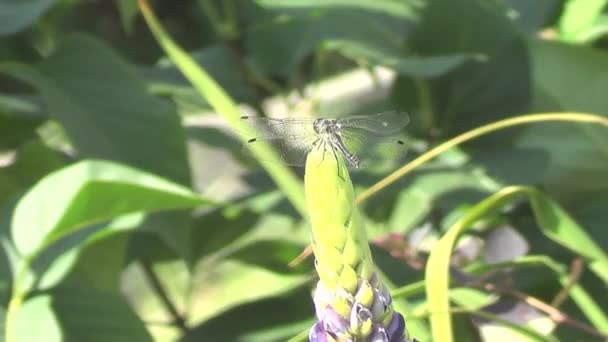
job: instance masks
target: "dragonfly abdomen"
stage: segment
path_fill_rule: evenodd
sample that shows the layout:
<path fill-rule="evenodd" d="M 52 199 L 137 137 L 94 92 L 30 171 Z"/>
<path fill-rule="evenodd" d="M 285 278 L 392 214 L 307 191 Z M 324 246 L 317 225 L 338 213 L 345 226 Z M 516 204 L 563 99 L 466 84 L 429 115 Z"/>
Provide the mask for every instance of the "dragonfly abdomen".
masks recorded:
<path fill-rule="evenodd" d="M 331 134 L 331 145 L 341 153 L 354 168 L 359 168 L 361 163 L 360 159 L 348 150 L 343 141 L 341 136 L 337 134 Z"/>

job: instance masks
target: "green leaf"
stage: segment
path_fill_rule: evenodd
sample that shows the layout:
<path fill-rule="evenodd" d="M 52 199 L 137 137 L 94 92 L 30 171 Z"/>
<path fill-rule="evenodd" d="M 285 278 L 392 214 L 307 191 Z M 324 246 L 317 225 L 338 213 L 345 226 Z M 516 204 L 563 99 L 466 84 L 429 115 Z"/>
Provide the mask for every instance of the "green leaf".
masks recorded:
<path fill-rule="evenodd" d="M 483 140 L 471 150 L 471 155 L 487 169 L 487 173 L 507 184 L 541 184 L 547 193 L 558 200 L 569 210 L 585 211 L 591 202 L 599 201 L 605 197 L 608 181 L 605 175 L 608 170 L 608 138 L 605 127 L 597 125 L 553 123 L 514 128 L 492 140 L 496 144 L 489 144 Z M 608 65 L 608 53 L 583 46 L 574 46 L 562 43 L 534 40 L 529 40 L 528 47 L 532 60 L 531 66 L 533 85 L 531 111 L 540 112 L 580 111 L 608 116 L 608 100 L 604 91 L 608 86 L 608 76 L 604 71 Z M 593 226 L 597 234 L 605 231 L 602 223 L 597 222 Z M 603 211 L 599 209 L 595 214 L 587 212 L 584 216 L 576 215 L 579 219 L 587 218 L 592 219 L 594 215 Z M 569 68 L 562 67 L 569 64 Z"/>
<path fill-rule="evenodd" d="M 289 75 L 303 59 L 310 55 L 325 41 L 338 40 L 343 40 L 365 43 L 369 49 L 376 49 L 389 52 L 393 55 L 400 55 L 403 50 L 406 30 L 404 22 L 383 14 L 371 13 L 358 10 L 328 10 L 318 12 L 301 14 L 256 27 L 247 33 L 246 41 L 253 63 L 267 73 L 285 76 Z"/>
<path fill-rule="evenodd" d="M 135 69 L 124 61 L 106 46 L 93 38 L 81 35 L 68 36 L 54 54 L 35 67 L 13 63 L 0 65 L 0 72 L 12 76 L 37 88 L 45 98 L 49 114 L 63 125 L 72 143 L 82 157 L 100 158 L 118 161 L 153 172 L 184 184 L 190 184 L 189 168 L 185 150 L 185 134 L 174 108 L 165 100 L 153 97 L 147 93 L 143 81 L 136 76 Z"/>
<path fill-rule="evenodd" d="M 181 110 L 179 112 L 192 113 L 199 113 L 202 108 L 209 109 L 211 104 L 199 94 L 169 59 L 164 58 L 159 61 L 158 65 L 152 68 L 142 68 L 141 71 L 146 79 L 152 92 L 161 95 L 170 95 Z M 203 68 L 209 71 L 210 75 L 238 102 L 254 102 L 254 91 L 247 86 L 247 81 L 241 71 L 238 59 L 224 46 L 217 45 L 208 47 L 199 51 L 192 52 L 192 58 Z"/>
<path fill-rule="evenodd" d="M 561 3 L 560 1 L 552 0 L 538 0 L 534 1 L 522 0 L 506 0 L 505 3 L 510 9 L 510 16 L 513 17 L 519 29 L 529 34 L 535 34 L 543 28 L 551 24 L 555 13 L 559 12 Z"/>
<path fill-rule="evenodd" d="M 311 277 L 305 274 L 276 273 L 264 268 L 247 264 L 229 259 L 214 263 L 212 268 L 205 262 L 201 262 L 195 269 L 195 273 L 193 281 L 194 286 L 189 302 L 190 308 L 189 321 L 195 324 L 200 323 L 229 309 L 250 302 L 287 293 L 296 288 L 310 283 Z M 259 284 L 262 286 L 252 286 L 252 284 Z"/>
<path fill-rule="evenodd" d="M 57 1 L 55 0 L 5 0 L 0 3 L 0 35 L 4 35 L 16 33 L 26 28 L 33 23 Z"/>
<path fill-rule="evenodd" d="M 69 287 L 71 288 L 58 288 L 49 295 L 38 295 L 27 300 L 17 312 L 15 318 L 15 341 L 41 341 L 56 342 L 69 340 L 78 341 L 115 341 L 144 342 L 152 340 L 144 325 L 134 314 L 123 298 L 116 293 Z M 36 329 L 32 328 L 32 318 L 36 323 Z"/>
<path fill-rule="evenodd" d="M 435 0 L 428 3 L 421 13 L 421 19 L 410 37 L 409 44 L 415 51 L 425 55 L 433 55 L 449 53 L 467 53 L 492 54 L 502 47 L 506 42 L 518 36 L 518 32 L 508 16 L 508 9 L 500 2 L 489 3 L 482 0 L 464 0 L 457 2 L 446 0 Z"/>
<path fill-rule="evenodd" d="M 456 2 L 447 0 L 430 1 L 422 12 L 420 22 L 413 30 L 408 41 L 411 53 L 424 57 L 441 56 L 478 56 L 479 58 L 470 59 L 451 72 L 429 81 L 415 80 L 400 76 L 393 91 L 393 98 L 404 110 L 413 110 L 416 115 L 412 121 L 415 125 L 410 129 L 418 129 L 422 135 L 432 135 L 435 129 L 449 137 L 477 126 L 521 112 L 527 108 L 530 96 L 529 57 L 519 31 L 507 14 L 509 10 L 500 3 L 475 0 L 465 0 Z"/>
<path fill-rule="evenodd" d="M 581 46 L 574 46 L 562 43 L 536 39 L 528 41 L 528 45 L 531 53 L 533 76 L 535 89 L 532 106 L 534 111 L 567 110 L 586 112 L 608 115 L 608 99 L 605 95 L 605 90 L 608 85 L 608 76 L 604 71 L 608 64 L 608 53 L 602 50 Z M 573 94 L 572 89 L 576 89 L 578 91 Z M 569 68 L 562 67 L 569 64 Z"/>
<path fill-rule="evenodd" d="M 512 186 L 503 189 L 473 207 L 455 224 L 449 230 L 432 249 L 426 268 L 426 286 L 434 340 L 442 341 L 452 341 L 452 329 L 449 311 L 449 303 L 448 294 L 450 257 L 458 237 L 468 230 L 478 220 L 514 201 L 521 195 L 527 196 L 530 202 L 540 230 L 551 239 L 585 258 L 591 266 L 593 271 L 604 281 L 608 281 L 608 258 L 603 251 L 587 234 L 583 229 L 579 226 L 558 206 L 551 200 L 533 188 Z M 608 325 L 598 325 L 597 329 L 605 329 Z M 605 314 L 602 322 L 608 322 Z"/>
<path fill-rule="evenodd" d="M 233 308 L 220 315 L 193 327 L 188 333 L 183 336 L 182 342 L 192 342 L 205 340 L 216 341 L 232 341 L 253 342 L 257 341 L 272 342 L 283 342 L 302 331 L 308 331 L 314 322 L 310 306 L 310 291 L 305 287 L 301 287 L 297 290 L 278 297 L 270 298 L 241 305 Z"/>
<path fill-rule="evenodd" d="M 61 287 L 53 291 L 53 302 L 52 307 L 64 332 L 75 341 L 83 341 L 100 342 L 104 341 L 131 342 L 151 342 L 152 339 L 142 321 L 137 317 L 128 303 L 119 293 L 114 292 L 100 291 L 90 288 L 83 288 Z"/>
<path fill-rule="evenodd" d="M 569 0 L 567 2 L 559 22 L 560 35 L 563 41 L 576 42 L 581 40 L 581 34 L 583 33 L 593 26 L 597 19 L 601 14 L 607 3 L 607 0 Z"/>
<path fill-rule="evenodd" d="M 310 10 L 322 8 L 339 9 L 357 8 L 369 11 L 378 12 L 402 18 L 412 18 L 414 15 L 414 1 L 390 0 L 379 0 L 375 1 L 361 0 L 273 0 L 256 0 L 257 5 L 270 9 L 308 9 Z"/>
<path fill-rule="evenodd" d="M 442 75 L 460 66 L 466 62 L 475 59 L 477 55 L 460 53 L 444 55 L 430 56 L 425 57 L 410 55 L 404 52 L 397 54 L 390 50 L 384 51 L 377 46 L 371 46 L 367 42 L 343 40 L 338 40 L 334 39 L 326 42 L 325 46 L 329 49 L 334 49 L 338 51 L 342 54 L 356 61 L 365 60 L 370 64 L 388 67 L 393 69 L 400 74 L 412 77 L 431 78 Z"/>
<path fill-rule="evenodd" d="M 63 335 L 60 327 L 51 309 L 52 301 L 52 297 L 47 295 L 40 295 L 32 298 L 23 303 L 15 315 L 13 323 L 14 338 L 16 342 L 42 341 L 41 340 L 52 342 L 57 341 L 62 341 Z M 33 319 L 36 323 L 36 329 L 32 329 L 32 325 Z"/>
<path fill-rule="evenodd" d="M 137 4 L 137 0 L 114 0 L 120 14 L 122 24 L 124 29 L 128 34 L 132 34 L 134 29 L 135 21 L 139 13 Z"/>
<path fill-rule="evenodd" d="M 43 179 L 21 199 L 15 211 L 12 223 L 12 233 L 18 250 L 25 255 L 30 255 L 44 248 L 53 242 L 67 235 L 94 223 L 108 220 L 121 215 L 137 212 L 209 205 L 210 201 L 202 198 L 188 189 L 153 175 L 110 162 L 98 161 L 84 161 L 51 174 Z"/>
<path fill-rule="evenodd" d="M 140 226 L 143 221 L 143 214 L 133 214 L 118 218 L 106 225 L 99 225 L 98 229 L 82 234 L 71 244 L 59 244 L 51 246 L 50 250 L 56 249 L 59 256 L 53 259 L 63 258 L 67 255 L 75 255 L 68 263 L 53 262 L 45 266 L 43 262 L 34 262 L 33 267 L 37 275 L 42 274 L 42 279 L 39 280 L 37 288 L 50 288 L 60 282 L 79 287 L 96 289 L 102 291 L 119 291 L 120 279 L 126 261 L 127 243 L 129 236 L 128 232 Z M 54 278 L 48 275 L 55 273 Z M 44 259 L 46 255 L 37 260 Z M 54 257 L 49 255 L 49 259 Z"/>

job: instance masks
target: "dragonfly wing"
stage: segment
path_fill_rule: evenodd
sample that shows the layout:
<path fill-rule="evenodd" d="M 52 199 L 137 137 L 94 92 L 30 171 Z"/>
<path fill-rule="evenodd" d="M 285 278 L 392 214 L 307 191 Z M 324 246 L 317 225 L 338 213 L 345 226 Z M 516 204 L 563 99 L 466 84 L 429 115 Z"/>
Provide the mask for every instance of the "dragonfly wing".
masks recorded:
<path fill-rule="evenodd" d="M 395 135 L 389 136 L 368 131 L 361 129 L 352 129 L 342 132 L 343 141 L 348 150 L 353 154 L 360 159 L 363 165 L 378 161 L 403 157 L 406 154 L 408 147 L 404 139 Z"/>
<path fill-rule="evenodd" d="M 251 135 L 252 138 L 269 138 L 302 139 L 312 136 L 316 136 L 314 129 L 314 119 L 302 118 L 289 118 L 283 119 L 269 118 L 250 116 L 244 116 L 240 118 L 248 124 L 247 133 Z"/>
<path fill-rule="evenodd" d="M 281 161 L 286 165 L 301 166 L 305 165 L 307 155 L 311 148 L 317 143 L 316 136 L 310 137 L 300 137 L 296 139 L 269 137 L 271 138 L 263 137 L 250 139 L 245 145 L 244 150 L 245 154 L 249 155 L 253 155 L 257 149 L 263 148 L 262 146 L 266 144 L 271 145 L 277 152 Z"/>
<path fill-rule="evenodd" d="M 392 111 L 372 115 L 358 116 L 353 116 L 340 119 L 338 121 L 344 130 L 355 129 L 362 130 L 383 135 L 388 135 L 397 133 L 409 123 L 409 117 L 406 112 Z"/>

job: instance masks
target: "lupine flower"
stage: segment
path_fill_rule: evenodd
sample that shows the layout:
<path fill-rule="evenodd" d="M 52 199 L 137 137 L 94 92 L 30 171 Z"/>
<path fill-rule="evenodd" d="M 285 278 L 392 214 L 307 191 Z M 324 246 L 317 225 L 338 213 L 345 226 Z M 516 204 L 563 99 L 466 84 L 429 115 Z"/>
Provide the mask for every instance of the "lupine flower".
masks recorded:
<path fill-rule="evenodd" d="M 312 246 L 315 257 L 315 265 L 319 278 L 314 294 L 314 301 L 318 322 L 309 330 L 309 341 L 314 342 L 352 341 L 357 342 L 409 342 L 403 316 L 393 310 L 391 295 L 375 271 L 366 235 L 359 212 L 354 203 L 354 190 L 344 161 L 339 154 L 319 146 L 311 151 L 308 155 L 306 166 L 305 185 L 306 198 L 312 229 Z"/>

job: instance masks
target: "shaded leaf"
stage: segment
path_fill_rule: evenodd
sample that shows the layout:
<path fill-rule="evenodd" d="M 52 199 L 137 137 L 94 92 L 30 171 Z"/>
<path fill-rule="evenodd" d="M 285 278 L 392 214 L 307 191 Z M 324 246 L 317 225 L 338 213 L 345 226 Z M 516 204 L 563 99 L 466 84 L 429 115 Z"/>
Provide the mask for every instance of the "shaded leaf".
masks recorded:
<path fill-rule="evenodd" d="M 69 341 L 83 341 L 100 342 L 104 341 L 131 342 L 152 342 L 151 337 L 142 321 L 138 318 L 121 295 L 115 292 L 101 291 L 89 288 L 78 288 L 66 287 L 53 290 L 52 308 L 55 313 L 62 330 Z"/>
<path fill-rule="evenodd" d="M 308 331 L 314 322 L 310 301 L 310 292 L 307 288 L 303 287 L 297 290 L 282 296 L 257 301 L 235 307 L 222 314 L 196 326 L 183 337 L 183 342 L 191 342 L 203 340 L 232 341 L 263 341 L 267 342 L 276 341 L 286 341 L 291 337 L 303 331 Z"/>
<path fill-rule="evenodd" d="M 387 51 L 379 50 L 377 46 L 370 46 L 365 42 L 342 40 L 330 40 L 324 45 L 329 49 L 333 49 L 337 50 L 344 55 L 356 61 L 362 60 L 366 60 L 369 64 L 383 66 L 393 69 L 400 74 L 412 77 L 430 78 L 440 76 L 460 66 L 466 62 L 482 56 L 477 56 L 473 54 L 455 53 L 457 54 L 431 56 L 423 57 L 419 56 L 409 55 L 404 51 L 399 54 L 395 54 L 395 51 Z"/>
<path fill-rule="evenodd" d="M 40 109 L 39 105 L 30 99 L 14 96 L 4 95 L 0 94 L 0 150 L 14 148 L 24 141 L 35 136 L 35 128 L 39 126 L 46 117 L 40 114 Z"/>
<path fill-rule="evenodd" d="M 238 102 L 254 102 L 254 91 L 247 86 L 247 81 L 244 77 L 238 59 L 227 47 L 218 45 L 208 47 L 202 50 L 191 52 L 192 58 L 202 67 L 209 71 L 210 75 Z M 171 96 L 181 110 L 187 113 L 198 112 L 203 108 L 211 108 L 207 100 L 196 91 L 170 60 L 162 59 L 154 68 L 139 68 L 149 84 L 150 90 L 156 94 Z"/>
<path fill-rule="evenodd" d="M 55 0 L 7 0 L 0 2 L 0 35 L 12 34 L 20 31 L 26 28 L 33 23 L 57 1 Z"/>
<path fill-rule="evenodd" d="M 196 268 L 193 280 L 194 287 L 191 292 L 190 303 L 189 321 L 193 323 L 198 324 L 231 308 L 266 298 L 273 297 L 289 292 L 298 287 L 311 283 L 311 276 L 301 274 L 286 274 L 276 273 L 263 268 L 232 260 L 217 261 L 210 265 L 208 261 L 199 263 Z"/>
<path fill-rule="evenodd" d="M 372 49 L 377 49 L 398 55 L 402 50 L 405 37 L 405 23 L 390 16 L 354 10 L 326 10 L 309 14 L 301 14 L 279 21 L 257 26 L 247 33 L 246 43 L 254 64 L 267 73 L 286 76 L 306 57 L 308 56 L 326 40 L 346 40 L 358 42 L 363 42 Z"/>
<path fill-rule="evenodd" d="M 143 81 L 137 78 L 134 68 L 119 57 L 111 50 L 93 38 L 81 35 L 73 35 L 66 39 L 52 56 L 36 67 L 18 64 L 0 64 L 0 72 L 4 73 L 30 84 L 39 90 L 46 100 L 49 114 L 63 125 L 72 143 L 82 157 L 91 157 L 119 161 L 154 172 L 184 184 L 189 184 L 188 164 L 185 151 L 185 134 L 173 107 L 165 101 L 149 95 L 146 91 Z"/>
<path fill-rule="evenodd" d="M 19 147 L 14 157 L 14 161 L 9 165 L 0 169 L 0 187 L 2 190 L 0 193 L 0 203 L 2 203 L 11 196 L 27 189 L 44 176 L 50 172 L 54 171 L 65 165 L 65 162 L 57 152 L 50 149 L 39 140 L 33 140 Z"/>
<path fill-rule="evenodd" d="M 271 0 L 256 0 L 255 2 L 260 6 L 271 9 L 285 9 L 287 8 L 308 9 L 312 10 L 322 8 L 338 9 L 343 8 L 356 8 L 383 13 L 402 18 L 410 18 L 414 16 L 414 1 L 388 0 L 369 1 L 363 0 L 358 0 L 354 1 L 350 0 Z"/>

